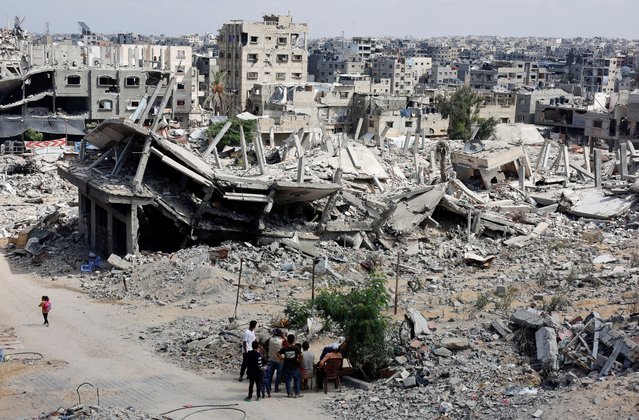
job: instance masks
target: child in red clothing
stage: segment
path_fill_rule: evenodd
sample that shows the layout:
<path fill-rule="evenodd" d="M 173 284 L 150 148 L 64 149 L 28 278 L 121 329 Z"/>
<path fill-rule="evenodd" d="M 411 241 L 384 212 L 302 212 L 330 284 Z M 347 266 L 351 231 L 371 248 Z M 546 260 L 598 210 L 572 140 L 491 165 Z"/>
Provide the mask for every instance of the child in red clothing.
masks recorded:
<path fill-rule="evenodd" d="M 44 325 L 48 327 L 49 325 L 48 318 L 48 314 L 51 308 L 51 304 L 48 296 L 42 296 L 41 302 L 38 306 L 42 308 L 42 312 L 44 320 Z"/>

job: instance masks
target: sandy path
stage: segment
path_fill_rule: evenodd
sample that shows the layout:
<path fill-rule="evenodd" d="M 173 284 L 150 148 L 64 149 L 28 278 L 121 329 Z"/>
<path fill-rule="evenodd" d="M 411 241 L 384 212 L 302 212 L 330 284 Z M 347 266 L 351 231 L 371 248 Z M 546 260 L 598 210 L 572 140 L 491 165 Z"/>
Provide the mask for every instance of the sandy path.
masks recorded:
<path fill-rule="evenodd" d="M 83 382 L 89 382 L 99 386 L 101 406 L 132 407 L 155 414 L 177 408 L 185 404 L 218 404 L 239 403 L 238 407 L 247 411 L 249 419 L 283 418 L 294 413 L 304 413 L 305 419 L 329 418 L 320 407 L 325 398 L 332 398 L 323 394 L 307 393 L 303 399 L 288 399 L 279 394 L 273 398 L 257 402 L 242 402 L 247 386 L 246 382 L 239 383 L 227 374 L 219 373 L 213 378 L 206 378 L 184 370 L 151 353 L 137 338 L 146 326 L 166 321 L 159 315 L 150 313 L 143 308 L 97 302 L 82 293 L 67 287 L 60 287 L 60 282 L 37 280 L 28 275 L 12 273 L 5 257 L 0 255 L 0 324 L 4 327 L 13 327 L 25 350 L 43 353 L 45 361 L 35 365 L 16 368 L 16 361 L 0 365 L 0 418 L 28 417 L 51 411 L 61 406 L 67 407 L 77 403 L 76 387 Z M 37 304 L 44 293 L 51 297 L 53 309 L 50 315 L 51 328 L 44 328 Z M 81 394 L 84 403 L 96 404 L 94 392 L 87 387 Z M 215 412 L 217 418 L 242 418 L 241 414 L 230 412 Z M 212 418 L 211 412 L 189 418 Z"/>

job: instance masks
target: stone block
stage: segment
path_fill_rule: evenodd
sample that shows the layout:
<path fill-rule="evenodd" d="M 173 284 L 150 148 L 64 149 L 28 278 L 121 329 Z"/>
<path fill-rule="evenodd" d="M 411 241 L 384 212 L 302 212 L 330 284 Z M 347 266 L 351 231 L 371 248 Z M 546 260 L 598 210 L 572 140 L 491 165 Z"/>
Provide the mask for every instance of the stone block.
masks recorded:
<path fill-rule="evenodd" d="M 538 329 L 535 335 L 536 341 L 537 358 L 541 363 L 544 370 L 554 371 L 558 370 L 558 351 L 556 330 L 548 327 L 543 327 Z"/>

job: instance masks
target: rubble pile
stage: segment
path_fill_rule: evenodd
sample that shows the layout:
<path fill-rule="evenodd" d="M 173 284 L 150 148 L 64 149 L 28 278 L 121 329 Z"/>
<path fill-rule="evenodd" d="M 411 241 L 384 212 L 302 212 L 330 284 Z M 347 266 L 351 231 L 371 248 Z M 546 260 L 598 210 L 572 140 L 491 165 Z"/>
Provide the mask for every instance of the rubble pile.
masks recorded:
<path fill-rule="evenodd" d="M 43 413 L 36 418 L 41 420 L 73 419 L 77 418 L 81 419 L 88 418 L 95 420 L 109 420 L 118 419 L 141 420 L 148 420 L 159 418 L 153 415 L 141 412 L 130 407 L 126 409 L 112 406 L 105 407 L 96 405 L 84 405 L 80 404 L 75 406 L 67 408 L 59 408 L 51 412 L 47 412 Z"/>
<path fill-rule="evenodd" d="M 433 326 L 417 310 L 409 309 L 400 328 L 400 338 L 394 340 L 395 354 L 390 367 L 380 374 L 386 378 L 375 381 L 367 390 L 353 390 L 332 400 L 328 406 L 343 418 L 421 418 L 441 415 L 456 418 L 520 418 L 544 412 L 543 407 L 554 404 L 564 391 L 574 392 L 596 385 L 602 375 L 628 375 L 612 379 L 621 383 L 617 395 L 631 395 L 639 389 L 639 377 L 636 372 L 639 353 L 639 333 L 636 322 L 624 322 L 627 336 L 594 315 L 561 326 L 549 316 L 535 310 L 519 309 L 512 314 L 511 323 L 504 322 L 497 318 L 480 326 L 468 321 L 446 323 Z M 599 332 L 599 357 L 594 359 L 589 352 L 595 331 Z M 613 369 L 608 371 L 600 370 L 607 360 L 615 357 L 619 361 L 607 364 Z M 613 350 L 616 345 L 620 350 Z"/>
<path fill-rule="evenodd" d="M 215 372 L 219 370 L 230 372 L 237 371 L 238 361 L 241 351 L 240 343 L 243 332 L 236 323 L 221 320 L 217 321 L 192 317 L 182 317 L 172 322 L 156 327 L 149 328 L 145 333 L 144 339 L 150 342 L 156 352 L 165 355 L 181 367 L 197 371 Z"/>

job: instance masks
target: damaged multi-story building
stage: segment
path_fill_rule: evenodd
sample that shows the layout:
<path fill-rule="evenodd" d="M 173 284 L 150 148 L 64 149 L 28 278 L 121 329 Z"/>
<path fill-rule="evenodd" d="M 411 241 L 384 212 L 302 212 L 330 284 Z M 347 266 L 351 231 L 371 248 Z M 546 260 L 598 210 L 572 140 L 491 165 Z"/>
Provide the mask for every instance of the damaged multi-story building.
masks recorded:
<path fill-rule="evenodd" d="M 244 111 L 254 83 L 304 83 L 307 79 L 308 54 L 307 47 L 308 26 L 304 23 L 294 23 L 291 16 L 266 15 L 262 22 L 234 21 L 224 24 L 218 35 L 219 54 L 218 65 L 226 76 L 226 90 L 230 94 L 228 108 L 231 114 Z"/>
<path fill-rule="evenodd" d="M 1 123 L 0 138 L 17 138 L 29 128 L 43 133 L 49 138 L 63 137 L 70 139 L 84 135 L 87 121 L 97 123 L 106 119 L 120 117 L 129 118 L 140 105 L 146 105 L 146 101 L 154 101 L 150 116 L 161 113 L 176 121 L 183 128 L 188 128 L 190 118 L 194 118 L 199 108 L 197 97 L 197 70 L 191 67 L 191 47 L 150 45 L 96 45 L 80 43 L 53 43 L 50 37 L 43 37 L 44 41 L 35 44 L 30 42 L 25 34 L 15 30 L 2 32 L 2 55 L 0 59 L 0 115 Z M 170 92 L 160 90 L 154 98 L 152 94 L 158 84 L 168 85 L 169 76 L 174 76 L 175 81 Z M 161 110 L 158 106 L 166 94 L 172 99 Z M 88 29 L 83 27 L 83 35 L 90 36 Z"/>

